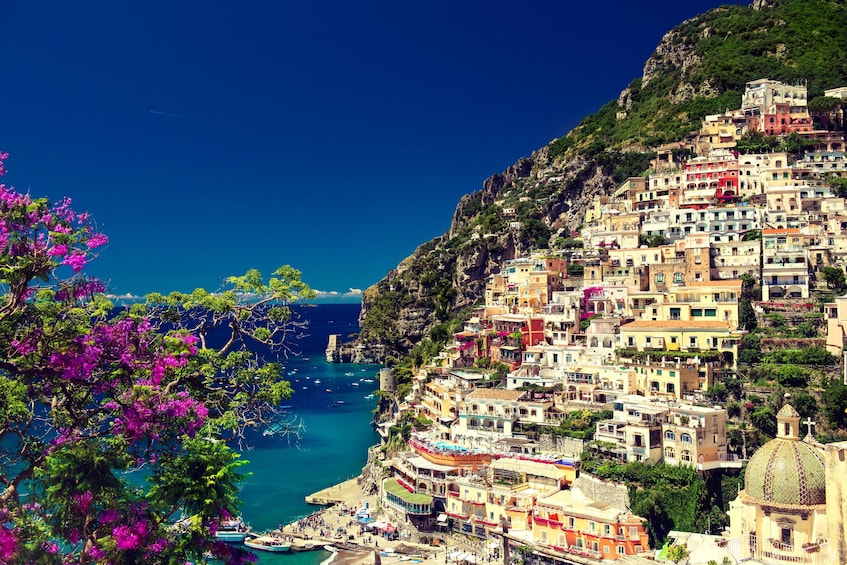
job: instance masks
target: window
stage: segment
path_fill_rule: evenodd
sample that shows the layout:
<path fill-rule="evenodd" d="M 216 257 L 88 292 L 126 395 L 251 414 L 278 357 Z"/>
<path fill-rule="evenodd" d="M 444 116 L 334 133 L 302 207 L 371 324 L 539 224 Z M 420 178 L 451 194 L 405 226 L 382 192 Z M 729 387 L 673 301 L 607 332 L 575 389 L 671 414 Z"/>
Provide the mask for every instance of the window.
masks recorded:
<path fill-rule="evenodd" d="M 675 452 L 673 448 L 671 447 L 666 447 L 664 451 L 664 455 L 666 459 L 675 459 Z"/>
<path fill-rule="evenodd" d="M 661 283 L 664 282 L 664 273 L 659 272 L 661 273 L 656 273 L 656 275 L 655 279 L 657 283 Z"/>
<path fill-rule="evenodd" d="M 671 430 L 666 430 L 664 434 L 664 439 L 670 441 L 676 441 L 676 437 L 675 433 Z"/>
<path fill-rule="evenodd" d="M 568 517 L 568 526 L 570 529 L 574 529 L 575 527 L 575 518 L 573 517 Z"/>
<path fill-rule="evenodd" d="M 792 528 L 783 527 L 779 529 L 781 533 L 780 540 L 781 542 L 788 545 L 792 545 Z"/>
<path fill-rule="evenodd" d="M 604 524 L 604 526 L 603 530 L 604 536 L 611 536 L 611 525 L 609 524 Z"/>
<path fill-rule="evenodd" d="M 681 453 L 681 457 L 682 461 L 689 462 L 693 461 L 692 460 L 691 452 L 688 450 L 683 450 Z"/>
<path fill-rule="evenodd" d="M 679 272 L 675 272 L 673 276 L 674 279 L 674 283 L 682 283 L 683 281 L 683 273 Z"/>
<path fill-rule="evenodd" d="M 616 551 L 618 555 L 625 555 L 625 546 L 621 545 L 617 545 L 616 547 Z"/>
<path fill-rule="evenodd" d="M 688 433 L 687 432 L 681 434 L 681 442 L 691 444 L 692 442 L 692 436 Z"/>
<path fill-rule="evenodd" d="M 674 394 L 675 392 L 675 384 L 673 383 L 667 383 L 666 388 L 666 392 L 669 393 Z"/>

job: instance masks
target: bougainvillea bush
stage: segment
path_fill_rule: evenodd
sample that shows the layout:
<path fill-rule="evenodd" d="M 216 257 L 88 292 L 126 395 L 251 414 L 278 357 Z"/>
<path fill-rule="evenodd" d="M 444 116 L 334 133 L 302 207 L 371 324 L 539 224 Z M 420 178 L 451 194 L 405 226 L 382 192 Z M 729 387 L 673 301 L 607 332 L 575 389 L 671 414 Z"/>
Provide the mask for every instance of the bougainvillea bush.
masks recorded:
<path fill-rule="evenodd" d="M 269 346 L 280 345 L 298 326 L 287 305 L 314 294 L 300 279 L 300 272 L 286 266 L 276 271 L 267 284 L 256 271 L 228 279 L 226 288 L 215 294 L 200 290 L 190 294 L 151 295 L 149 304 L 118 310 L 107 300 L 103 283 L 83 275 L 85 267 L 109 240 L 95 229 L 88 214 L 75 212 L 68 198 L 52 204 L 0 184 L 0 484 L 0 563 L 196 563 L 215 558 L 234 564 L 256 559 L 239 547 L 215 541 L 214 534 L 220 521 L 238 514 L 238 487 L 245 478 L 238 453 L 231 446 L 247 429 L 272 419 L 279 402 L 292 394 L 279 365 L 261 363 L 249 350 L 250 339 Z M 230 333 L 217 350 L 206 343 L 206 333 L 219 323 Z M 5 154 L 0 154 L 0 174 L 4 174 Z"/>

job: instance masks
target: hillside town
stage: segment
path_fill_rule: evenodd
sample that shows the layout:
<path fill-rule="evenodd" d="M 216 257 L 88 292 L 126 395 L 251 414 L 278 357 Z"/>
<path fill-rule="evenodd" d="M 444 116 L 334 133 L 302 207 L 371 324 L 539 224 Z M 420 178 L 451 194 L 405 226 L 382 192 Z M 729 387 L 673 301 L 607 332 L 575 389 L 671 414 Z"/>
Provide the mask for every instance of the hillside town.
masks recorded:
<path fill-rule="evenodd" d="M 462 534 L 497 553 L 507 563 L 687 562 L 692 563 L 846 563 L 847 551 L 847 442 L 819 443 L 813 418 L 803 418 L 785 394 L 768 442 L 737 445 L 729 439 L 730 420 L 747 420 L 755 402 L 731 409 L 718 393 L 741 368 L 757 361 L 746 338 L 755 325 L 807 325 L 807 334 L 756 339 L 757 354 L 792 349 L 829 353 L 826 370 L 840 379 L 847 323 L 844 270 L 847 265 L 847 201 L 831 179 L 847 177 L 843 113 L 838 110 L 825 116 L 809 114 L 806 87 L 763 79 L 747 83 L 740 109 L 705 117 L 701 128 L 684 142 L 659 148 L 648 175 L 628 178 L 612 194 L 599 198 L 564 247 L 506 261 L 487 282 L 484 302 L 434 361 L 417 369 L 409 392 L 396 400 L 379 430 L 386 442 L 401 422 L 415 422 L 401 450 L 381 452 L 380 504 L 397 520 L 421 532 Z M 615 463 L 637 462 L 690 467 L 701 473 L 737 474 L 746 465 L 743 483 L 728 510 L 729 525 L 720 531 L 669 533 L 665 547 L 652 546 L 646 518 L 632 512 L 626 486 L 597 478 L 583 468 L 584 453 Z M 740 145 L 752 133 L 799 141 L 801 150 L 741 150 Z M 390 394 L 399 388 L 390 368 L 381 370 L 381 390 Z M 826 97 L 845 99 L 847 87 L 826 91 Z M 564 428 L 581 433 L 553 433 Z"/>

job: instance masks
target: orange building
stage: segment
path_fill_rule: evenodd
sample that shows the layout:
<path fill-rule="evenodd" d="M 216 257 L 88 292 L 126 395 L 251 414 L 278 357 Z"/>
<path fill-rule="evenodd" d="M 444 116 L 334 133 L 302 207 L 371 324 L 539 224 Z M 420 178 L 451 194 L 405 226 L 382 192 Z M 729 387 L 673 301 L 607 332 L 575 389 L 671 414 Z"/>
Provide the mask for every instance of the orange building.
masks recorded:
<path fill-rule="evenodd" d="M 611 506 L 595 501 L 588 501 L 574 496 L 570 490 L 561 490 L 550 496 L 537 499 L 533 519 L 533 541 L 536 546 L 562 555 L 576 555 L 606 560 L 615 560 L 634 555 L 640 555 L 650 552 L 648 533 L 644 525 L 645 520 L 625 509 Z"/>

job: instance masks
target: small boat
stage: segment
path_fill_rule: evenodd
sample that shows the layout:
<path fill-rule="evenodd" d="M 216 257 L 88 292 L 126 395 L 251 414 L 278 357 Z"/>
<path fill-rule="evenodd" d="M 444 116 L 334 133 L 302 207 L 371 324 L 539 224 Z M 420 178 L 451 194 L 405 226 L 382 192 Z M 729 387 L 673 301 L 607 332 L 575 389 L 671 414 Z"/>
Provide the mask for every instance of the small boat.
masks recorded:
<path fill-rule="evenodd" d="M 376 396 L 373 394 L 369 394 L 365 396 L 364 395 L 364 399 L 372 399 Z"/>
<path fill-rule="evenodd" d="M 333 392 L 332 389 L 327 388 L 326 391 L 327 393 L 331 393 Z"/>
<path fill-rule="evenodd" d="M 321 382 L 321 380 L 319 379 L 315 379 L 314 383 L 316 384 L 320 384 Z"/>
<path fill-rule="evenodd" d="M 226 520 L 222 520 L 215 534 L 216 540 L 232 543 L 242 543 L 249 532 L 249 528 L 240 516 Z"/>
<path fill-rule="evenodd" d="M 352 384 L 352 386 L 359 386 L 359 383 L 358 382 L 354 382 L 350 384 Z"/>
<path fill-rule="evenodd" d="M 292 544 L 286 542 L 281 539 L 269 534 L 262 534 L 257 536 L 247 537 L 244 541 L 244 546 L 254 549 L 272 552 L 287 552 L 291 550 Z"/>
<path fill-rule="evenodd" d="M 352 372 L 347 372 L 346 371 L 345 376 L 354 376 L 354 373 Z"/>
<path fill-rule="evenodd" d="M 372 379 L 364 379 L 363 382 L 369 383 L 373 383 L 375 381 Z"/>

